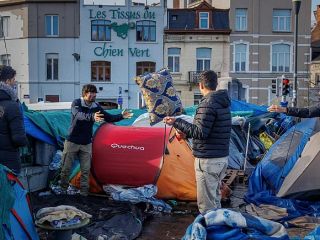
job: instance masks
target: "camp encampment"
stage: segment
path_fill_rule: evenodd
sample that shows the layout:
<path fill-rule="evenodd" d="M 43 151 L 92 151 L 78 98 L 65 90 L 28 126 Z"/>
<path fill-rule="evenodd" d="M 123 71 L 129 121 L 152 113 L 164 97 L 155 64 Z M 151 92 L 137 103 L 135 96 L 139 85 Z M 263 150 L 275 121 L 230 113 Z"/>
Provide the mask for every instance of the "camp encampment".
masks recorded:
<path fill-rule="evenodd" d="M 267 113 L 266 108 L 232 100 L 232 130 L 230 142 L 229 169 L 231 174 L 225 179 L 225 183 L 240 181 L 237 172 L 244 174 L 240 176 L 252 175 L 249 179 L 249 188 L 245 200 L 256 210 L 270 204 L 275 208 L 286 208 L 286 217 L 279 218 L 281 223 L 287 223 L 285 219 L 290 219 L 290 224 L 298 217 L 304 217 L 317 212 L 318 206 L 316 202 L 300 201 L 296 203 L 295 198 L 309 200 L 309 196 L 317 197 L 319 190 L 318 181 L 310 182 L 309 178 L 317 177 L 316 171 L 319 157 L 315 147 L 319 139 L 318 124 L 313 118 L 294 125 L 293 119 L 280 114 Z M 152 212 L 158 211 L 154 201 L 166 201 L 163 206 L 168 207 L 169 211 L 182 201 L 196 201 L 196 189 L 191 141 L 175 138 L 175 129 L 160 122 L 150 126 L 148 114 L 143 110 L 133 110 L 134 115 L 133 119 L 120 121 L 116 124 L 98 124 L 94 126 L 92 167 L 90 177 L 90 193 L 110 196 L 106 189 L 114 189 L 118 197 L 127 200 L 134 196 L 134 202 L 147 200 L 152 206 Z M 36 169 L 32 165 L 20 177 L 26 188 L 34 194 L 45 190 L 44 186 L 48 186 L 52 193 L 43 192 L 43 197 L 37 197 L 35 207 L 31 208 L 37 210 L 41 207 L 48 207 L 65 199 L 56 188 L 58 183 L 56 179 L 59 173 L 61 157 L 62 144 L 66 136 L 70 120 L 69 110 L 59 111 L 33 111 L 25 109 L 25 120 L 27 133 L 31 144 L 23 152 L 28 157 L 35 153 L 33 159 L 37 164 Z M 107 221 L 100 218 L 103 214 L 104 208 L 100 206 L 100 200 L 89 200 L 96 203 L 90 209 L 90 204 L 70 195 L 68 203 L 88 212 L 93 215 L 92 221 L 98 221 L 102 224 L 95 224 L 76 231 L 83 236 L 101 236 L 104 226 L 114 225 L 119 215 Z M 81 172 L 76 160 L 70 178 L 70 184 L 76 188 L 67 192 L 75 195 L 80 184 Z M 186 115 L 178 115 L 191 123 L 196 107 L 184 108 Z M 136 209 L 134 216 L 141 221 L 145 218 L 142 211 Z M 142 225 L 138 224 L 140 230 L 135 232 L 133 227 L 127 234 L 137 236 L 142 232 Z M 155 191 L 155 196 L 148 200 L 143 194 Z M 124 221 L 129 221 L 129 213 L 122 215 Z M 123 207 L 112 205 L 114 209 L 118 208 L 117 214 L 121 212 Z M 111 114 L 118 113 L 122 110 L 111 110 Z M 32 218 L 29 217 L 29 222 L 34 229 Z M 73 198 L 77 199 L 77 203 L 72 204 Z M 109 237 L 114 233 L 105 232 Z M 84 229 L 92 229 L 89 234 Z M 121 224 L 116 231 L 121 231 Z M 273 219 L 266 215 L 266 219 Z M 270 222 L 271 226 L 278 226 Z M 250 219 L 246 214 L 244 218 Z M 240 178 L 244 182 L 246 178 Z"/>

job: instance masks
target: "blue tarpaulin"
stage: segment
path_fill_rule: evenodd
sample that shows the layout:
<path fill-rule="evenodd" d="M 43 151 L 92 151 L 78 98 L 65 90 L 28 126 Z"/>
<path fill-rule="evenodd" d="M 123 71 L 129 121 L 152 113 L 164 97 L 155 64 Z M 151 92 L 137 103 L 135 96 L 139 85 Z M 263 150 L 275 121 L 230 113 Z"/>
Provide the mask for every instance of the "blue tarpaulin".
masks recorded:
<path fill-rule="evenodd" d="M 40 128 L 31 121 L 28 117 L 24 116 L 24 121 L 26 132 L 29 135 L 39 140 L 52 145 L 56 145 L 55 140 L 50 135 L 46 133 Z"/>
<path fill-rule="evenodd" d="M 261 106 L 254 104 L 253 104 L 238 100 L 232 100 L 231 103 L 231 110 L 234 111 L 253 111 L 253 116 L 255 116 L 263 114 L 268 112 L 267 109 L 269 107 L 265 106 Z"/>

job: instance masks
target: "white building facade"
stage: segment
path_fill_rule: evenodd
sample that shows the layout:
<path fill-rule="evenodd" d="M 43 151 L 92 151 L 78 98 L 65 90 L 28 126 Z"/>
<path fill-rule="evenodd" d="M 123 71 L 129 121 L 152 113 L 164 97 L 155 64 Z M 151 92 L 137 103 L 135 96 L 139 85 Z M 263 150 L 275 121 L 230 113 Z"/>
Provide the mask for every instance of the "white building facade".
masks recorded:
<path fill-rule="evenodd" d="M 41 101 L 49 101 L 53 102 L 62 101 L 70 101 L 79 96 L 79 76 L 76 61 L 73 55 L 79 48 L 79 23 L 79 3 L 75 0 L 66 0 L 58 3 L 52 2 L 31 1 L 25 0 L 14 0 L 0 2 L 0 12 L 3 28 L 3 34 L 0 39 L 0 64 L 11 65 L 17 72 L 16 80 L 18 81 L 18 97 L 22 102 L 31 103 Z"/>
<path fill-rule="evenodd" d="M 80 44 L 81 45 L 79 66 L 80 74 L 80 85 L 91 83 L 96 85 L 98 89 L 97 100 L 109 108 L 115 105 L 125 108 L 138 108 L 142 106 L 142 99 L 139 88 L 134 80 L 135 76 L 148 72 L 152 72 L 163 68 L 163 36 L 165 7 L 163 1 L 156 5 L 152 6 L 136 5 L 131 0 L 127 0 L 124 5 L 116 5 L 112 6 L 102 5 L 85 5 L 81 2 L 80 19 L 80 27 L 81 31 Z"/>
<path fill-rule="evenodd" d="M 159 0 L 158 4 L 146 5 L 130 0 L 122 1 L 122 5 L 105 5 L 88 5 L 82 0 L 49 1 L 33 0 L 13 0 L 0 2 L 0 14 L 3 24 L 3 36 L 0 36 L 0 64 L 10 65 L 17 71 L 18 93 L 20 100 L 27 103 L 33 103 L 41 101 L 52 102 L 69 102 L 81 96 L 82 86 L 89 83 L 96 85 L 98 89 L 97 100 L 107 108 L 138 108 L 142 106 L 142 98 L 139 89 L 134 80 L 135 76 L 148 72 L 152 72 L 163 68 L 163 35 L 165 12 L 165 5 L 163 0 Z"/>

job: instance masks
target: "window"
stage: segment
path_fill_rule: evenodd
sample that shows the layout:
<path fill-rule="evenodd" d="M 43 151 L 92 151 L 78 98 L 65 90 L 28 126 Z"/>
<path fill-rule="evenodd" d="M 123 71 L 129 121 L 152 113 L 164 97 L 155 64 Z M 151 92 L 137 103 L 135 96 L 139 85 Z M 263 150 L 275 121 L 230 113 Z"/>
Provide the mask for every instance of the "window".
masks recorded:
<path fill-rule="evenodd" d="M 274 44 L 272 47 L 272 72 L 290 72 L 290 45 L 286 44 Z"/>
<path fill-rule="evenodd" d="M 0 37 L 8 37 L 9 35 L 9 23 L 10 17 L 8 16 L 4 16 L 0 18 L 1 22 L 0 20 Z"/>
<path fill-rule="evenodd" d="M 156 65 L 155 62 L 152 62 L 146 61 L 144 62 L 137 62 L 136 65 L 136 75 L 142 75 L 146 73 L 150 73 L 155 72 Z"/>
<path fill-rule="evenodd" d="M 57 54 L 46 54 L 47 70 L 47 80 L 58 80 L 58 75 L 59 55 Z"/>
<path fill-rule="evenodd" d="M 236 17 L 235 18 L 235 30 L 238 31 L 247 31 L 247 9 L 236 9 L 235 12 Z"/>
<path fill-rule="evenodd" d="M 194 96 L 194 105 L 198 105 L 200 102 L 202 98 L 202 95 L 199 93 L 195 93 Z"/>
<path fill-rule="evenodd" d="M 58 15 L 46 15 L 45 17 L 46 35 L 47 36 L 58 36 L 59 34 L 59 19 Z"/>
<path fill-rule="evenodd" d="M 180 72 L 180 55 L 181 49 L 179 48 L 168 48 L 168 66 L 172 73 L 173 72 Z"/>
<path fill-rule="evenodd" d="M 200 12 L 199 15 L 199 28 L 202 29 L 208 29 L 209 27 L 209 13 L 207 12 Z"/>
<path fill-rule="evenodd" d="M 137 21 L 136 24 L 136 40 L 139 41 L 145 41 L 152 42 L 156 41 L 156 22 L 154 21 L 145 20 L 141 21 Z"/>
<path fill-rule="evenodd" d="M 291 10 L 273 10 L 273 31 L 290 32 L 291 28 Z"/>
<path fill-rule="evenodd" d="M 59 102 L 59 95 L 45 95 L 45 101 L 48 102 Z"/>
<path fill-rule="evenodd" d="M 197 67 L 197 71 L 201 71 L 210 70 L 211 51 L 211 48 L 198 48 L 196 49 Z"/>
<path fill-rule="evenodd" d="M 92 61 L 91 64 L 91 81 L 97 81 L 110 82 L 111 80 L 111 62 L 107 61 Z"/>
<path fill-rule="evenodd" d="M 175 21 L 178 19 L 178 15 L 172 15 L 172 20 Z"/>
<path fill-rule="evenodd" d="M 161 1 L 159 0 L 147 0 L 149 1 L 143 0 L 132 0 L 132 6 L 161 6 Z"/>
<path fill-rule="evenodd" d="M 11 66 L 11 55 L 9 54 L 2 54 L 4 55 L 0 55 L 0 64 L 2 65 Z"/>
<path fill-rule="evenodd" d="M 110 28 L 111 21 L 105 20 L 94 20 L 92 21 L 91 22 L 91 40 L 94 41 L 111 41 L 111 26 Z"/>
<path fill-rule="evenodd" d="M 247 63 L 247 45 L 245 44 L 236 44 L 235 47 L 235 63 L 234 68 L 236 72 L 242 72 L 248 70 L 246 69 Z"/>

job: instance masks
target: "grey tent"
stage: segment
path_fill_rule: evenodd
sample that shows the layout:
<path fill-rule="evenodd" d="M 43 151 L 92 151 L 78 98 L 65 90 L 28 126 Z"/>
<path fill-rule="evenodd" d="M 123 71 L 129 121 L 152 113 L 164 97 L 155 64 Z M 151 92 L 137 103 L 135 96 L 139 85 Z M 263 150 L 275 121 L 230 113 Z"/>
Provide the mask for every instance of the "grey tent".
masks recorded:
<path fill-rule="evenodd" d="M 320 149 L 319 145 L 320 141 L 320 131 L 312 136 L 305 146 L 300 158 L 298 160 L 290 172 L 286 177 L 277 195 L 279 197 L 287 197 L 301 199 L 305 199 L 320 198 L 320 175 L 319 171 L 320 167 Z"/>

